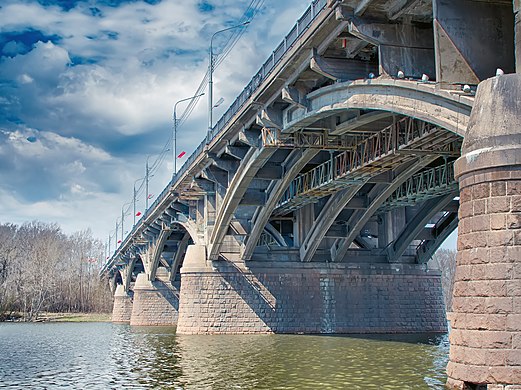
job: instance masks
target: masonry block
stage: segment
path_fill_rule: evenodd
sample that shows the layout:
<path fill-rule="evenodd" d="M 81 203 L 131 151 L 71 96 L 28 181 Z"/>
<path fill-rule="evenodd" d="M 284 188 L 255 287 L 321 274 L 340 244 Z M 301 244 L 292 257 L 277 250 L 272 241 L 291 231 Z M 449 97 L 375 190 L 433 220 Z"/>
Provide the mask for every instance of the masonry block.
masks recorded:
<path fill-rule="evenodd" d="M 449 378 L 446 386 L 455 389 L 471 389 L 479 385 L 491 389 L 513 389 L 521 386 L 521 351 L 520 347 L 521 317 L 521 221 L 517 199 L 521 185 L 521 177 L 517 174 L 521 169 L 521 75 L 514 74 L 489 79 L 480 84 L 462 149 L 462 157 L 455 163 L 455 171 L 464 197 L 460 199 L 460 224 L 465 228 L 459 232 L 456 280 L 453 296 L 452 330 L 450 338 L 451 350 L 447 370 Z"/>
<path fill-rule="evenodd" d="M 130 323 L 131 316 L 133 303 L 132 300 L 132 295 L 130 292 L 126 292 L 123 285 L 117 285 L 114 297 L 114 300 L 112 316 L 112 322 L 117 323 Z"/>
<path fill-rule="evenodd" d="M 135 326 L 175 326 L 177 323 L 179 302 L 177 290 L 168 282 L 159 280 L 153 281 L 149 281 L 146 273 L 140 273 L 137 277 L 134 287 L 134 299 L 130 321 L 130 325 Z"/>
<path fill-rule="evenodd" d="M 447 328 L 439 273 L 424 270 L 419 266 L 333 264 L 292 262 L 284 263 L 248 262 L 247 267 L 242 264 L 232 264 L 221 261 L 207 263 L 200 252 L 200 261 L 188 261 L 181 270 L 181 285 L 179 318 L 177 332 L 182 334 L 295 333 L 389 333 L 446 332 Z"/>

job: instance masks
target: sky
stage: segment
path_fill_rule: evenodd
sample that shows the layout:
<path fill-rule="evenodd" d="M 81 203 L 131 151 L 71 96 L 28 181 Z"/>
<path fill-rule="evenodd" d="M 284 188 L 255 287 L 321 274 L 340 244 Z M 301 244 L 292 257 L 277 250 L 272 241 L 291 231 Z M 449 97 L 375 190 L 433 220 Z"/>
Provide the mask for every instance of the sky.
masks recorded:
<path fill-rule="evenodd" d="M 172 113 L 175 102 L 195 94 L 207 71 L 210 37 L 215 32 L 249 19 L 251 23 L 243 28 L 241 38 L 219 65 L 214 72 L 214 102 L 223 97 L 225 102 L 214 110 L 214 122 L 220 117 L 309 5 L 307 0 L 159 0 L 137 1 L 113 0 L 1 0 L 0 12 L 0 223 L 21 223 L 34 220 L 58 223 L 67 234 L 90 228 L 96 238 L 107 241 L 110 234 L 114 235 L 116 221 L 133 200 L 134 183 L 140 189 L 147 159 L 154 170 L 149 183 L 150 203 L 171 179 L 173 171 L 173 150 L 162 153 L 168 147 L 172 132 Z M 187 155 L 177 160 L 178 168 L 205 137 L 207 125 L 207 96 L 201 98 L 190 115 L 178 129 L 177 154 L 184 150 Z M 234 30 L 215 36 L 214 52 L 219 55 Z M 144 211 L 145 197 L 143 189 L 137 199 L 136 211 Z M 125 216 L 124 231 L 132 229 L 133 216 L 133 212 Z M 186 104 L 178 104 L 177 116 L 181 115 Z"/>
<path fill-rule="evenodd" d="M 124 233 L 132 229 L 134 184 L 139 191 L 136 204 L 136 212 L 144 212 L 145 198 L 143 183 L 147 158 L 152 169 L 149 184 L 150 203 L 170 181 L 173 171 L 173 150 L 165 151 L 170 145 L 173 125 L 172 112 L 175 103 L 196 93 L 207 72 L 210 38 L 214 32 L 251 19 L 251 24 L 241 28 L 242 37 L 224 58 L 222 51 L 234 30 L 216 35 L 213 45 L 219 63 L 214 72 L 214 103 L 223 97 L 225 102 L 214 110 L 214 123 L 218 120 L 310 4 L 308 0 L 100 0 L 1 0 L 0 11 L 0 222 L 20 224 L 34 220 L 58 223 L 66 234 L 88 229 L 105 243 L 111 234 L 113 246 L 116 222 L 121 223 L 121 211 L 125 211 Z M 205 137 L 207 126 L 207 101 L 205 95 L 178 129 L 177 153 L 186 152 L 184 157 L 176 160 L 178 169 Z M 183 113 L 186 103 L 178 105 L 178 117 Z"/>

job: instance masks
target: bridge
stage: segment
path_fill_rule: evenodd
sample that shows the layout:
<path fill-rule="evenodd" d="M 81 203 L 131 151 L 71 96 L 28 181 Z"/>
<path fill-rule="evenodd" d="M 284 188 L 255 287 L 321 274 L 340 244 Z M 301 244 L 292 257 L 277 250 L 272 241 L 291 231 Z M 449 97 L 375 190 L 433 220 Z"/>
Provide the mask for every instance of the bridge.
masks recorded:
<path fill-rule="evenodd" d="M 450 233 L 459 226 L 457 274 L 454 292 L 448 386 L 460 389 L 489 388 L 504 389 L 521 384 L 521 76 L 521 21 L 519 0 L 359 0 L 314 0 L 222 117 L 112 255 L 103 269 L 115 294 L 113 320 L 134 325 L 176 325 L 178 333 L 348 333 L 447 332 L 439 273 L 428 269 L 425 264 Z"/>

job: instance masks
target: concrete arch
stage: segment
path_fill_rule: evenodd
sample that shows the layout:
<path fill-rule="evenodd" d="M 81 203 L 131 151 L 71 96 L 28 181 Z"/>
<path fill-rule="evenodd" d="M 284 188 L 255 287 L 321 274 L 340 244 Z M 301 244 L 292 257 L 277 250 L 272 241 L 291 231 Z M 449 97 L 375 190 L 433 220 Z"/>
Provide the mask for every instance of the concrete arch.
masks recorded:
<path fill-rule="evenodd" d="M 199 243 L 199 241 L 195 225 L 192 221 L 187 220 L 187 222 L 175 221 L 168 227 L 164 226 L 161 231 L 154 243 L 149 246 L 150 253 L 148 255 L 150 259 L 149 268 L 149 278 L 151 281 L 155 280 L 156 276 L 157 269 L 159 265 L 159 261 L 165 245 L 168 240 L 174 231 L 173 226 L 177 225 L 181 227 L 186 232 L 185 235 L 187 238 L 191 238 L 194 243 Z"/>
<path fill-rule="evenodd" d="M 361 80 L 339 83 L 316 90 L 307 95 L 308 107 L 295 110 L 292 114 L 292 120 L 284 124 L 283 132 L 292 132 L 305 127 L 319 120 L 332 116 L 339 112 L 354 109 L 382 111 L 412 117 L 441 127 L 463 137 L 466 130 L 474 98 L 460 93 L 440 89 L 435 83 L 422 83 L 415 81 L 387 79 L 382 78 L 374 80 Z M 274 186 L 266 203 L 255 215 L 252 230 L 244 246 L 243 259 L 247 260 L 251 258 L 255 245 L 278 201 L 297 173 L 293 175 L 287 175 Z M 371 121 L 372 114 L 365 114 L 353 122 L 349 128 L 354 129 Z M 301 162 L 309 161 L 312 157 L 302 159 Z M 307 150 L 302 153 L 310 155 L 312 151 Z M 374 121 L 380 118 L 375 114 Z"/>
<path fill-rule="evenodd" d="M 232 179 L 217 215 L 213 230 L 210 237 L 208 248 L 208 256 L 210 260 L 217 260 L 219 255 L 221 245 L 233 217 L 233 215 L 253 178 L 275 152 L 274 148 L 251 148 L 248 152 L 243 162 Z"/>
<path fill-rule="evenodd" d="M 339 83 L 316 90 L 307 95 L 308 107 L 294 110 L 291 121 L 284 123 L 284 132 L 292 132 L 305 127 L 316 121 L 330 116 L 340 111 L 351 109 L 386 111 L 418 119 L 441 127 L 463 137 L 467 128 L 474 97 L 454 91 L 442 90 L 434 83 L 423 83 L 416 81 L 387 79 L 383 78 L 371 80 L 361 80 Z"/>

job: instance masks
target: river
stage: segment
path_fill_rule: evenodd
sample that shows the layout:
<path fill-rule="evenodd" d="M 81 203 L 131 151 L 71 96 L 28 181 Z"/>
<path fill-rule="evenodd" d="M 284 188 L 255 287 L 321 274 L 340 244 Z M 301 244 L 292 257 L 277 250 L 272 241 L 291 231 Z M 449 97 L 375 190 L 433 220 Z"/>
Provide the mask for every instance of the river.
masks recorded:
<path fill-rule="evenodd" d="M 194 336 L 176 335 L 173 328 L 135 328 L 107 323 L 0 323 L 0 388 L 23 389 L 141 389 L 154 388 L 177 389 L 443 389 L 449 344 L 447 336 L 384 336 L 374 337 L 291 335 L 232 335 Z"/>

